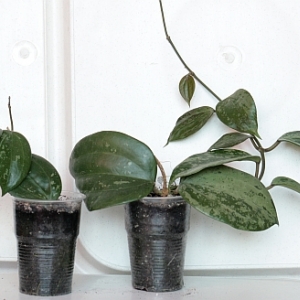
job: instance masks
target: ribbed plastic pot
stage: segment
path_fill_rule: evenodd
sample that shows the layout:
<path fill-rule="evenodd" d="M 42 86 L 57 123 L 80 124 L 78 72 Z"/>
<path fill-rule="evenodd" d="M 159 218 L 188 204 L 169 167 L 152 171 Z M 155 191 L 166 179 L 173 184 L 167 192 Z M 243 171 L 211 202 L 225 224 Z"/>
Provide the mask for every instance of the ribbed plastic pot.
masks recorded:
<path fill-rule="evenodd" d="M 132 278 L 132 284 L 135 289 L 151 292 L 169 292 L 179 290 L 183 287 L 183 272 L 187 233 L 189 229 L 190 219 L 190 205 L 185 202 L 181 197 L 146 197 L 141 200 L 129 203 L 125 205 L 125 220 L 128 239 Z"/>
<path fill-rule="evenodd" d="M 79 231 L 80 222 L 81 206 L 84 195 L 79 193 L 63 192 L 59 200 L 33 200 L 18 198 L 14 198 L 14 209 L 15 229 L 18 245 L 18 258 L 19 288 L 20 292 L 28 295 L 49 296 L 54 296 L 68 294 L 72 292 L 72 283 L 76 242 Z"/>

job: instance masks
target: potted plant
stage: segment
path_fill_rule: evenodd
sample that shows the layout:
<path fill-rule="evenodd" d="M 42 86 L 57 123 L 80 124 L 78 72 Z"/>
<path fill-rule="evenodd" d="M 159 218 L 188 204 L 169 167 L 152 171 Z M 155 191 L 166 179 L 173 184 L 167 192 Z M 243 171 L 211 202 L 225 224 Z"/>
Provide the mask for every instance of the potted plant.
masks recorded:
<path fill-rule="evenodd" d="M 271 197 L 268 191 L 256 177 L 238 170 L 223 166 L 223 164 L 233 161 L 249 160 L 259 164 L 260 157 L 252 155 L 240 150 L 218 150 L 194 155 L 177 166 L 172 173 L 168 185 L 165 173 L 162 166 L 149 147 L 142 142 L 124 133 L 113 131 L 102 131 L 83 137 L 74 147 L 70 157 L 70 172 L 75 179 L 77 188 L 86 195 L 85 204 L 90 211 L 101 209 L 116 205 L 125 204 L 125 218 L 128 235 L 132 276 L 132 283 L 134 288 L 154 292 L 162 292 L 178 290 L 183 286 L 183 272 L 186 235 L 189 228 L 189 219 L 190 205 L 201 212 L 217 220 L 228 224 L 238 229 L 252 231 L 264 230 L 278 223 L 276 211 Z M 162 190 L 158 191 L 155 185 L 157 166 L 161 171 L 164 181 Z M 236 180 L 241 189 L 233 189 L 234 183 L 225 181 L 229 175 Z M 177 178 L 181 178 L 178 186 L 172 184 Z M 223 177 L 218 176 L 221 169 Z M 231 188 L 227 188 L 226 184 L 231 184 Z M 209 186 L 215 186 L 215 190 Z"/>
<path fill-rule="evenodd" d="M 86 136 L 77 143 L 72 151 L 69 164 L 71 173 L 79 190 L 86 195 L 85 204 L 90 211 L 102 209 L 115 205 L 125 204 L 125 218 L 129 243 L 133 288 L 157 292 L 174 290 L 182 288 L 182 261 L 177 260 L 176 246 L 172 247 L 165 241 L 161 241 L 156 235 L 167 237 L 175 243 L 180 239 L 172 238 L 174 227 L 178 227 L 184 243 L 189 221 L 188 214 L 190 205 L 202 213 L 216 220 L 227 224 L 239 230 L 254 231 L 265 230 L 278 223 L 277 213 L 269 189 L 275 186 L 282 186 L 300 192 L 300 184 L 287 177 L 276 177 L 267 188 L 261 181 L 264 173 L 266 160 L 265 153 L 275 149 L 281 142 L 287 142 L 300 147 L 300 131 L 295 131 L 284 134 L 269 148 L 262 147 L 258 133 L 257 114 L 255 103 L 250 93 L 242 88 L 223 100 L 214 93 L 186 64 L 175 47 L 167 32 L 162 4 L 160 0 L 161 10 L 166 37 L 180 60 L 187 69 L 189 73 L 180 80 L 179 89 L 182 96 L 189 103 L 193 96 L 196 81 L 206 88 L 219 102 L 215 109 L 205 106 L 189 111 L 179 118 L 167 141 L 167 144 L 188 137 L 202 128 L 214 113 L 230 130 L 203 153 L 198 153 L 189 157 L 175 167 L 167 184 L 166 175 L 159 161 L 146 144 L 124 133 L 113 131 L 102 131 Z M 161 226 L 166 218 L 164 212 L 167 206 L 174 208 L 180 204 L 171 202 L 176 194 L 188 205 L 178 214 L 184 218 L 174 218 L 178 223 L 169 223 L 166 230 Z M 255 162 L 255 171 L 253 175 L 227 165 L 239 161 Z M 254 155 L 233 147 L 249 140 L 259 155 Z M 157 166 L 161 171 L 164 187 L 158 192 L 155 184 Z M 167 254 L 167 260 L 160 259 L 157 254 Z M 179 219 L 185 225 L 179 226 Z M 182 244 L 177 248 L 185 249 Z M 170 273 L 177 269 L 177 274 Z M 163 209 L 158 209 L 159 204 Z"/>
<path fill-rule="evenodd" d="M 13 196 L 15 229 L 18 245 L 18 258 L 19 288 L 20 292 L 30 295 L 53 296 L 71 293 L 76 241 L 79 231 L 81 205 L 83 194 L 62 191 L 62 182 L 59 174 L 53 165 L 42 157 L 32 153 L 27 139 L 21 134 L 13 130 L 13 123 L 11 113 L 10 100 L 9 109 L 11 120 L 11 130 L 0 130 L 0 147 L 1 151 L 0 166 L 0 183 L 3 196 L 7 193 Z"/>
<path fill-rule="evenodd" d="M 75 178 L 77 188 L 86 195 L 85 204 L 90 211 L 101 209 L 116 205 L 125 204 L 125 218 L 129 244 L 133 286 L 138 289 L 156 292 L 177 290 L 181 288 L 183 283 L 182 276 L 186 236 L 189 226 L 189 219 L 190 207 L 181 197 L 167 196 L 173 193 L 167 188 L 165 173 L 160 163 L 156 158 L 150 148 L 142 142 L 124 133 L 112 131 L 102 131 L 86 136 L 76 144 L 71 154 L 69 166 L 71 175 Z M 164 179 L 164 186 L 162 191 L 155 190 L 155 184 L 157 169 L 157 165 L 161 168 Z M 160 192 L 163 197 L 156 196 Z"/>
<path fill-rule="evenodd" d="M 265 230 L 278 222 L 276 211 L 270 194 L 257 177 L 222 165 L 230 161 L 249 160 L 258 163 L 260 158 L 239 150 L 220 150 L 194 155 L 177 166 L 172 173 L 167 187 L 165 174 L 161 165 L 149 147 L 132 137 L 121 132 L 109 131 L 102 131 L 86 136 L 75 145 L 70 158 L 70 172 L 75 179 L 77 188 L 86 196 L 85 203 L 89 210 L 103 209 L 115 205 L 125 204 L 125 218 L 129 244 L 133 286 L 138 289 L 156 292 L 179 290 L 183 284 L 182 276 L 186 235 L 189 227 L 189 204 L 206 215 L 239 229 L 253 231 Z M 160 196 L 154 197 L 158 194 L 155 185 L 157 165 L 161 168 L 165 184 Z M 234 183 L 227 180 L 226 176 L 230 176 L 237 180 L 239 189 L 233 189 Z M 181 180 L 175 190 L 172 184 L 178 176 Z M 223 176 L 219 177 L 220 169 Z M 169 215 L 172 211 L 176 216 Z M 173 196 L 179 193 L 180 197 Z M 230 189 L 227 184 L 231 185 Z"/>

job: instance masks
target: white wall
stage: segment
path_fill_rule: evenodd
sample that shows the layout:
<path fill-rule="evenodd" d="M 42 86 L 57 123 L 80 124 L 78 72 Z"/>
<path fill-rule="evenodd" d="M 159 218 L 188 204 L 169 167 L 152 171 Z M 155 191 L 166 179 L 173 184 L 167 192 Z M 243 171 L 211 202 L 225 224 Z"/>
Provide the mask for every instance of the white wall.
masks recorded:
<path fill-rule="evenodd" d="M 7 99 L 11 95 L 16 130 L 27 136 L 35 153 L 48 157 L 62 173 L 65 187 L 71 187 L 73 182 L 67 172 L 68 165 L 67 158 L 74 144 L 85 135 L 102 130 L 118 130 L 134 136 L 148 144 L 163 163 L 168 173 L 182 160 L 193 153 L 205 151 L 227 129 L 213 118 L 202 131 L 185 141 L 173 143 L 164 148 L 169 133 L 178 117 L 189 109 L 178 93 L 178 82 L 186 72 L 167 42 L 164 35 L 158 0 L 101 1 L 97 0 L 80 1 L 32 0 L 26 2 L 19 0 L 0 2 L 0 10 L 5 17 L 0 19 L 1 55 L 0 114 L 1 128 L 8 126 Z M 300 61 L 298 55 L 300 49 L 299 26 L 300 4 L 295 0 L 283 1 L 257 0 L 248 1 L 228 0 L 201 1 L 193 0 L 163 1 L 170 36 L 185 60 L 198 76 L 223 99 L 239 88 L 245 88 L 254 96 L 258 110 L 259 132 L 264 146 L 269 146 L 285 132 L 300 129 L 298 113 Z M 227 269 L 235 272 L 239 269 L 268 271 L 273 269 L 285 273 L 298 272 L 299 263 L 300 237 L 298 232 L 300 209 L 300 195 L 278 188 L 271 191 L 279 216 L 280 226 L 258 233 L 241 232 L 207 218 L 193 211 L 186 256 L 186 269 L 194 272 Z M 84 208 L 77 258 L 77 270 L 84 272 L 112 272 L 129 270 L 127 243 L 123 217 L 123 206 L 90 213 Z M 296 148 L 282 145 L 272 153 L 267 154 L 267 171 L 263 181 L 267 186 L 276 175 L 285 175 L 300 181 L 299 169 L 300 157 Z M 13 232 L 10 197 L 5 197 L 0 203 L 0 244 L 0 256 L 2 260 L 15 260 L 15 243 Z M 199 85 L 190 108 L 206 105 L 214 107 L 218 102 Z M 14 59 L 13 53 L 19 53 L 14 46 L 21 41 L 28 41 L 27 46 L 30 51 L 37 51 L 36 59 L 30 64 L 24 59 Z M 253 172 L 253 165 L 246 164 L 244 169 Z"/>

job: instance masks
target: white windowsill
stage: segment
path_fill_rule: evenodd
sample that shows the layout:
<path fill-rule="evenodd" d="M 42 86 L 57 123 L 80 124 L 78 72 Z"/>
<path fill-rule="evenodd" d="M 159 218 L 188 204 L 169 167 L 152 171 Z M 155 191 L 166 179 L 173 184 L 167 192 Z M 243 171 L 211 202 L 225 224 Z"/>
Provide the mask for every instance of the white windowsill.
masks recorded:
<path fill-rule="evenodd" d="M 40 299 L 75 300 L 83 299 L 86 300 L 119 300 L 133 300 L 168 299 L 173 300 L 186 299 L 217 300 L 215 299 L 230 300 L 241 299 L 245 300 L 260 299 L 264 300 L 299 299 L 300 291 L 300 281 L 295 279 L 273 278 L 237 278 L 185 276 L 185 285 L 183 289 L 179 291 L 170 293 L 151 293 L 134 290 L 131 286 L 131 277 L 128 275 L 94 275 L 74 274 L 73 287 L 73 292 L 69 295 L 53 297 L 44 297 L 30 296 L 19 293 L 18 288 L 18 278 L 17 273 L 9 273 L 0 273 L 0 288 L 1 300 L 13 300 L 17 299 L 21 300 Z"/>

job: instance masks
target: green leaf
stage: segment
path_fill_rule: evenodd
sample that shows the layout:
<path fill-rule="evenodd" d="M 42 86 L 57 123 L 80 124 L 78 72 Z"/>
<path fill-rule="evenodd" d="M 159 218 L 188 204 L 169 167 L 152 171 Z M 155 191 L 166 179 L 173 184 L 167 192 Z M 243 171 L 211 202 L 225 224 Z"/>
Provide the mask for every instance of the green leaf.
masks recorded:
<path fill-rule="evenodd" d="M 195 81 L 192 75 L 188 74 L 187 75 L 183 77 L 180 81 L 179 86 L 179 90 L 181 95 L 188 104 L 190 107 L 190 102 L 193 96 L 195 89 Z"/>
<path fill-rule="evenodd" d="M 153 188 L 154 181 L 150 181 L 143 179 L 136 178 L 132 178 L 125 176 L 101 174 L 87 174 L 83 176 L 77 176 L 76 183 L 77 188 L 85 194 L 88 198 L 85 203 L 88 209 L 91 211 L 122 204 L 140 199 L 149 194 Z"/>
<path fill-rule="evenodd" d="M 206 215 L 214 219 L 227 224 L 237 229 L 249 231 L 259 231 L 267 229 L 278 223 L 277 213 L 271 197 L 268 191 L 260 181 L 255 177 L 249 174 L 236 169 L 224 166 L 219 166 L 206 169 L 194 175 L 188 177 L 182 178 L 179 187 L 179 191 L 184 200 L 186 201 L 196 209 Z"/>
<path fill-rule="evenodd" d="M 294 132 L 290 132 L 286 133 L 279 138 L 278 140 L 279 142 L 283 142 L 283 141 L 291 143 L 297 146 L 300 146 L 300 131 L 292 131 Z"/>
<path fill-rule="evenodd" d="M 238 90 L 232 95 L 217 104 L 216 111 L 217 116 L 223 123 L 231 128 L 236 130 L 240 132 L 248 133 L 257 137 L 260 138 L 258 131 L 257 112 L 256 108 L 255 103 L 250 93 L 245 90 L 242 89 Z"/>
<path fill-rule="evenodd" d="M 50 200 L 57 200 L 60 195 L 62 187 L 61 179 L 59 173 L 51 163 L 44 158 L 34 154 L 32 154 L 32 160 L 30 169 L 28 174 L 26 177 L 18 187 L 10 192 L 11 195 L 15 197 L 19 197 L 27 199 Z"/>
<path fill-rule="evenodd" d="M 229 148 L 239 144 L 250 138 L 250 136 L 245 134 L 234 132 L 236 133 L 231 133 L 225 134 L 211 146 L 208 150 L 209 151 L 213 149 L 216 149 Z"/>
<path fill-rule="evenodd" d="M 175 126 L 170 134 L 167 142 L 166 144 L 167 146 L 170 142 L 183 139 L 188 137 L 196 132 L 202 128 L 207 122 L 210 118 L 214 112 L 213 108 L 207 106 L 203 106 L 195 109 L 193 109 L 184 114 L 179 118 L 178 119 Z"/>
<path fill-rule="evenodd" d="M 298 193 L 300 193 L 300 184 L 296 181 L 290 178 L 282 176 L 280 176 L 275 178 L 274 178 L 271 184 L 271 186 L 279 186 L 287 188 L 292 190 Z"/>
<path fill-rule="evenodd" d="M 7 130 L 3 130 L 0 136 L 0 184 L 2 191 L 2 195 L 4 195 L 8 192 L 17 187 L 26 176 L 29 170 L 31 162 L 31 151 L 30 146 L 26 138 L 20 133 Z"/>
<path fill-rule="evenodd" d="M 206 168 L 221 165 L 235 161 L 252 161 L 258 163 L 260 162 L 260 156 L 254 156 L 246 152 L 240 150 L 232 149 L 221 149 L 219 150 L 211 151 L 193 155 L 189 157 L 175 167 L 172 173 L 169 181 L 169 185 L 174 182 L 177 178 L 182 177 L 189 176 L 199 172 Z"/>
<path fill-rule="evenodd" d="M 128 135 L 119 132 L 111 131 L 101 131 L 85 137 L 76 144 L 71 154 L 69 165 L 70 172 L 75 179 L 76 185 L 80 192 L 86 195 L 85 203 L 89 210 L 94 210 L 125 203 L 139 199 L 147 195 L 152 191 L 156 179 L 157 165 L 156 160 L 150 148 L 140 141 Z"/>

